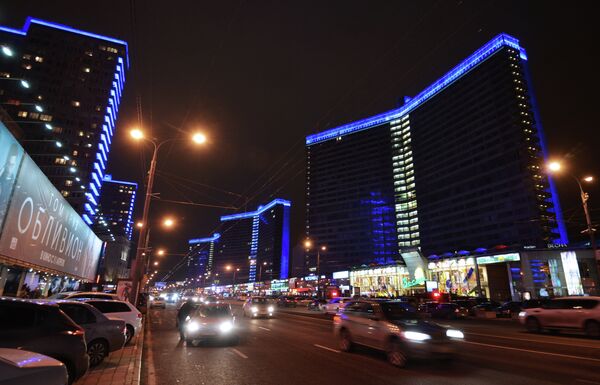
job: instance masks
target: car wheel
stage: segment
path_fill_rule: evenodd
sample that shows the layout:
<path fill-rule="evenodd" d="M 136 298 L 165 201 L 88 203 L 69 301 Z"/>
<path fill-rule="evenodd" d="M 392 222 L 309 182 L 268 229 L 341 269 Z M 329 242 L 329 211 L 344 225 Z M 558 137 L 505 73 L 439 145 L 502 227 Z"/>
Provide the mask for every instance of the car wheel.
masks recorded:
<path fill-rule="evenodd" d="M 406 354 L 402 348 L 401 343 L 397 339 L 393 339 L 395 340 L 390 341 L 388 349 L 386 353 L 387 357 L 387 361 L 391 364 L 397 367 L 405 367 L 407 360 Z"/>
<path fill-rule="evenodd" d="M 540 333 L 541 331 L 541 326 L 539 322 L 536 318 L 532 317 L 528 317 L 526 321 L 525 325 L 528 332 L 535 333 Z"/>
<path fill-rule="evenodd" d="M 105 341 L 99 340 L 94 340 L 88 344 L 87 352 L 88 352 L 90 367 L 94 367 L 101 363 L 108 354 L 108 347 Z"/>
<path fill-rule="evenodd" d="M 130 325 L 126 325 L 126 332 L 125 337 L 126 337 L 125 341 L 125 345 L 129 344 L 134 335 L 134 328 Z"/>
<path fill-rule="evenodd" d="M 353 347 L 353 343 L 350 334 L 346 329 L 342 329 L 340 332 L 340 339 L 339 344 L 340 350 L 345 352 L 349 352 L 351 351 Z"/>
<path fill-rule="evenodd" d="M 599 323 L 595 321 L 588 321 L 585 325 L 585 332 L 588 337 L 597 338 L 595 339 L 600 338 L 600 323 Z"/>

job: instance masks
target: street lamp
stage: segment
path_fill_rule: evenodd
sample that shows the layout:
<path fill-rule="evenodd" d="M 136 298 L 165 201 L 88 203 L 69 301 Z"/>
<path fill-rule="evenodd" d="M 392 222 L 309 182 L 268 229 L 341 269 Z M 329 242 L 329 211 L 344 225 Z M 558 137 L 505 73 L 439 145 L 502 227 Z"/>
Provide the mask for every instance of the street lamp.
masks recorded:
<path fill-rule="evenodd" d="M 172 227 L 174 224 L 175 223 L 173 219 L 169 218 L 167 218 L 163 221 L 163 225 L 168 228 Z"/>
<path fill-rule="evenodd" d="M 3 45 L 2 47 L 2 51 L 5 56 L 11 57 L 15 54 L 14 53 L 10 47 Z"/>
<path fill-rule="evenodd" d="M 142 218 L 142 224 L 148 223 L 148 217 L 151 199 L 157 160 L 158 151 L 164 144 L 182 139 L 177 138 L 171 138 L 158 142 L 153 139 L 145 137 L 143 131 L 137 128 L 130 131 L 130 135 L 134 140 L 139 141 L 144 140 L 151 143 L 153 147 L 153 154 L 151 160 L 145 197 Z M 141 260 L 143 247 L 142 242 L 138 242 L 138 246 L 136 252 L 136 263 L 135 268 L 132 269 L 133 273 L 132 282 L 133 280 L 133 293 L 135 293 L 133 304 L 137 304 L 137 299 L 140 292 L 140 285 L 143 274 L 143 270 L 146 265 L 145 261 Z M 142 226 L 139 239 L 141 240 L 146 239 L 147 227 L 149 226 Z M 191 138 L 196 143 L 200 143 L 199 142 Z"/>
<path fill-rule="evenodd" d="M 316 251 L 317 249 L 317 296 L 321 295 L 320 294 L 320 253 L 321 251 L 325 252 L 328 248 L 324 245 L 320 245 L 322 246 L 317 246 Z M 304 244 L 308 252 L 310 250 L 313 244 L 311 240 L 307 239 Z"/>
<path fill-rule="evenodd" d="M 582 179 L 585 182 L 590 183 L 594 181 L 594 176 L 586 176 L 582 178 L 579 178 L 569 173 L 568 175 L 576 181 L 579 188 L 580 196 L 585 216 L 587 229 L 582 232 L 587 232 L 590 239 L 590 244 L 595 258 L 597 262 L 598 260 L 596 256 L 595 230 L 592 226 L 591 219 L 587 203 L 589 199 L 589 194 L 584 191 L 581 183 Z M 554 173 L 558 172 L 562 169 L 562 165 L 558 162 L 555 161 L 548 164 L 548 168 L 549 172 Z M 598 263 L 598 270 L 600 275 L 600 263 Z"/>
<path fill-rule="evenodd" d="M 266 261 L 261 264 L 260 263 L 259 270 L 259 282 L 262 282 L 262 267 L 267 265 L 267 262 Z"/>

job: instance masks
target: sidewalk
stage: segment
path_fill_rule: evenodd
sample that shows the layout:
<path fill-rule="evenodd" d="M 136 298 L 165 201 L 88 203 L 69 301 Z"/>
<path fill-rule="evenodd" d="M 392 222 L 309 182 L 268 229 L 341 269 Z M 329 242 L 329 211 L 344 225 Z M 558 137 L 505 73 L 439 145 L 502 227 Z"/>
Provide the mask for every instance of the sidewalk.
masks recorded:
<path fill-rule="evenodd" d="M 129 345 L 119 350 L 112 353 L 99 365 L 91 369 L 80 379 L 73 385 L 140 385 L 140 377 L 145 326 L 141 329 L 141 333 L 133 338 Z"/>

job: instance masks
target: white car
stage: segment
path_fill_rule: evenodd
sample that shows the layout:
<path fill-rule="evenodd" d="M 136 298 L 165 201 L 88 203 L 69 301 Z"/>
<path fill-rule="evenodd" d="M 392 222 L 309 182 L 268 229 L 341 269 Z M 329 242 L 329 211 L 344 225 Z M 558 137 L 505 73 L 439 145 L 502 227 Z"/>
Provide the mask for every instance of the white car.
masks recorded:
<path fill-rule="evenodd" d="M 140 311 L 127 301 L 116 301 L 97 299 L 92 300 L 85 300 L 83 301 L 93 306 L 102 312 L 108 319 L 119 319 L 125 321 L 127 330 L 126 337 L 126 344 L 142 329 L 142 315 Z"/>
<path fill-rule="evenodd" d="M 539 307 L 526 309 L 519 313 L 519 319 L 529 332 L 541 332 L 546 329 L 553 330 L 572 330 L 583 331 L 589 336 L 595 338 L 600 338 L 600 297 L 586 296 L 588 297 L 566 297 L 553 299 L 545 303 Z"/>
<path fill-rule="evenodd" d="M 72 291 L 70 292 L 65 292 L 57 293 L 49 297 L 48 299 L 57 299 L 59 300 L 85 298 L 96 299 L 117 300 L 120 300 L 117 294 L 106 293 L 102 292 L 90 292 Z"/>
<path fill-rule="evenodd" d="M 346 303 L 351 300 L 351 298 L 341 297 L 337 297 L 329 300 L 326 304 L 322 304 L 320 307 L 321 310 L 327 314 L 334 314 L 338 312 L 340 308 L 343 308 Z"/>
<path fill-rule="evenodd" d="M 66 385 L 68 382 L 68 376 L 66 368 L 64 364 L 57 360 L 41 354 L 23 350 L 0 348 L 0 385 L 26 385 L 40 383 L 41 380 L 45 385 Z"/>

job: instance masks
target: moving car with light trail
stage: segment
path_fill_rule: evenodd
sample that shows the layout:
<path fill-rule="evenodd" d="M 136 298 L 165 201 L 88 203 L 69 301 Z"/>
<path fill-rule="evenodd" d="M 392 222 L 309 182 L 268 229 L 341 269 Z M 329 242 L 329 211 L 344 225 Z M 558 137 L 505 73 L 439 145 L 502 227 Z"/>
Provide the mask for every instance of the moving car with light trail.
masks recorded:
<path fill-rule="evenodd" d="M 253 297 L 246 300 L 242 308 L 244 317 L 273 317 L 275 311 L 275 307 L 267 298 L 261 297 Z"/>
<path fill-rule="evenodd" d="M 237 341 L 238 337 L 235 327 L 235 318 L 229 304 L 215 303 L 217 304 L 206 304 L 200 305 L 186 317 L 183 327 L 183 337 L 187 344 L 191 344 L 195 341 L 212 340 L 216 340 L 228 342 L 233 342 Z"/>
<path fill-rule="evenodd" d="M 423 320 L 411 305 L 405 302 L 390 300 L 352 300 L 334 318 L 334 333 L 338 337 L 340 349 L 347 352 L 352 350 L 355 344 L 362 345 L 386 352 L 388 362 L 397 367 L 404 367 L 410 358 L 430 358 L 450 360 L 455 356 L 454 340 L 463 340 L 464 336 L 460 330 L 447 328 L 432 322 Z"/>
<path fill-rule="evenodd" d="M 550 300 L 539 307 L 530 308 L 524 310 L 519 313 L 519 319 L 529 332 L 539 333 L 545 330 L 560 330 L 583 331 L 589 336 L 593 338 L 600 338 L 600 297 L 587 296 L 589 297 L 566 297 Z"/>

